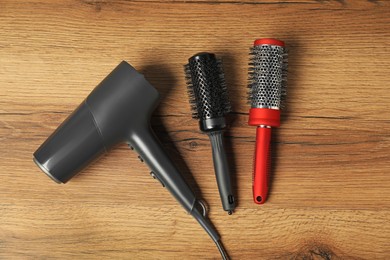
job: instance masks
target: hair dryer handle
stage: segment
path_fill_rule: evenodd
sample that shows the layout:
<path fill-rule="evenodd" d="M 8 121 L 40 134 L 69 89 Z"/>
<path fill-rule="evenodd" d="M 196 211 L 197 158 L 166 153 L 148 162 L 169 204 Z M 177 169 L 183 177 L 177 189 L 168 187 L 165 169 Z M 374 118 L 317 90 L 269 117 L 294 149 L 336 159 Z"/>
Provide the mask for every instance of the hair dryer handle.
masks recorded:
<path fill-rule="evenodd" d="M 134 131 L 130 136 L 129 140 L 129 145 L 131 145 L 140 156 L 140 159 L 146 163 L 151 170 L 152 177 L 160 181 L 162 185 L 168 189 L 180 204 L 184 207 L 187 212 L 191 212 L 195 204 L 196 198 L 193 192 L 185 181 L 164 150 L 159 141 L 150 127 L 147 127 L 142 129 Z"/>
<path fill-rule="evenodd" d="M 195 195 L 183 178 L 161 145 L 159 141 L 150 127 L 147 127 L 133 132 L 130 136 L 129 143 L 139 154 L 141 158 L 148 166 L 152 171 L 151 173 L 153 177 L 159 180 L 185 209 L 190 214 L 195 218 L 215 242 L 220 240 L 219 235 L 213 227 L 207 220 L 205 214 L 206 212 L 201 213 L 196 206 L 197 200 Z"/>

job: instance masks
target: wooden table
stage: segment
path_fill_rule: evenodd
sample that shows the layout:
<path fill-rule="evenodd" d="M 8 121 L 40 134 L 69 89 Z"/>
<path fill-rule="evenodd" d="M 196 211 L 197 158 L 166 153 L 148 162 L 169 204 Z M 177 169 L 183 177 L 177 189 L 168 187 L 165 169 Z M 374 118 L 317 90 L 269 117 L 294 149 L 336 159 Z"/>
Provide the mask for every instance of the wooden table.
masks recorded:
<path fill-rule="evenodd" d="M 210 209 L 209 215 L 222 237 L 232 259 L 388 259 L 390 255 L 390 110 L 390 3 L 386 1 L 259 1 L 255 0 L 241 1 L 116 1 L 68 0 L 60 1 L 38 0 L 23 1 L 1 0 L 0 8 L 0 259 L 219 259 L 219 254 L 214 244 L 199 226 L 149 174 L 148 170 L 123 143 L 65 185 L 56 185 L 32 163 L 32 154 L 37 148 L 103 78 L 122 60 L 127 60 L 140 71 L 162 94 L 161 104 L 153 116 L 153 126 L 165 147 L 197 194 L 208 202 Z M 248 52 L 253 40 L 259 37 L 273 37 L 285 40 L 289 51 L 288 97 L 281 127 L 274 134 L 272 160 L 273 164 L 272 189 L 268 202 L 262 207 L 252 203 L 251 180 L 255 129 L 247 125 L 249 107 L 246 103 L 246 88 Z M 213 171 L 209 141 L 199 130 L 197 121 L 191 118 L 182 67 L 190 56 L 201 51 L 214 52 L 223 59 L 233 110 L 230 130 L 226 132 L 228 155 L 234 167 L 239 206 L 231 217 L 222 211 Z"/>

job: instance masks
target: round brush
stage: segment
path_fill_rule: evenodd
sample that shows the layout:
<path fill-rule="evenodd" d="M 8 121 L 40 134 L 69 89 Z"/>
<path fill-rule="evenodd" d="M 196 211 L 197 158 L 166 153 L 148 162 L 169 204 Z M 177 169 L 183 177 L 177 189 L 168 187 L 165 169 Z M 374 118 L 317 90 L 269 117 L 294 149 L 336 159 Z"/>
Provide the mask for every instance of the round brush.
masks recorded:
<path fill-rule="evenodd" d="M 257 126 L 256 137 L 256 146 L 254 155 L 253 176 L 253 190 L 254 202 L 258 204 L 262 204 L 266 201 L 268 193 L 269 178 L 271 161 L 270 145 L 271 135 L 271 127 L 280 127 L 280 109 L 286 94 L 287 62 L 287 54 L 284 42 L 274 39 L 263 38 L 265 39 L 257 39 L 251 49 L 251 59 L 249 71 L 249 93 L 248 97 L 251 108 L 249 112 L 249 120 L 248 124 L 252 126 Z"/>
<path fill-rule="evenodd" d="M 217 59 L 215 55 L 211 53 L 199 53 L 189 58 L 189 63 L 185 66 L 185 70 L 188 87 L 189 96 L 193 111 L 193 117 L 199 120 L 200 129 L 209 136 L 211 142 L 215 173 L 219 190 L 220 196 L 224 210 L 232 214 L 236 204 L 232 189 L 230 173 L 223 143 L 223 132 L 226 127 L 225 117 L 231 110 L 227 89 L 224 78 L 221 61 Z"/>

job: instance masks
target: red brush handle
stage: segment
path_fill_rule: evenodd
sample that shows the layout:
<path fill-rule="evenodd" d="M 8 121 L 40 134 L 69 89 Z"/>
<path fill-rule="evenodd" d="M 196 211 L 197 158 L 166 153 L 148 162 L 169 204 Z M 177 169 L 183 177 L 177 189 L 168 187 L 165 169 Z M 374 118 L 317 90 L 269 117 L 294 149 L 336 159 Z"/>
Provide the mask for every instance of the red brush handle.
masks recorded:
<path fill-rule="evenodd" d="M 257 127 L 256 136 L 256 144 L 254 157 L 253 180 L 253 190 L 254 202 L 257 204 L 262 204 L 266 201 L 268 193 L 268 189 L 270 164 L 270 148 L 271 132 L 271 128 L 267 127 Z"/>

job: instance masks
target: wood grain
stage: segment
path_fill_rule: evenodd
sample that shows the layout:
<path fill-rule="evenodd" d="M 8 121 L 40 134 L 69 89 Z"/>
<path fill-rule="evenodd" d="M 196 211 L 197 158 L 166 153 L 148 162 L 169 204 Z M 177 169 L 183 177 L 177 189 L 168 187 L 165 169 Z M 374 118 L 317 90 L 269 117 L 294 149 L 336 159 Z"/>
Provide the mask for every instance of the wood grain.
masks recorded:
<path fill-rule="evenodd" d="M 229 253 L 233 259 L 388 259 L 390 255 L 390 118 L 389 114 L 390 86 L 390 5 L 388 1 L 258 1 L 254 0 L 174 1 L 51 1 L 47 0 L 15 1 L 0 0 L 0 259 L 218 259 L 219 255 L 214 245 L 193 219 L 184 212 L 164 189 L 149 176 L 147 169 L 125 145 L 120 145 L 66 185 L 55 185 L 31 162 L 32 153 L 102 79 L 124 58 L 141 71 L 162 94 L 162 101 L 153 118 L 153 126 L 168 151 L 195 191 L 209 203 L 211 219 L 222 236 Z M 285 40 L 289 50 L 288 98 L 281 128 L 273 136 L 273 175 L 272 188 L 268 203 L 261 207 L 252 203 L 251 184 L 252 153 L 254 144 L 254 128 L 247 126 L 246 86 L 248 50 L 253 40 L 259 37 L 273 37 Z M 221 209 L 212 166 L 209 142 L 190 115 L 182 69 L 188 57 L 199 51 L 213 51 L 223 59 L 233 107 L 230 130 L 226 133 L 229 158 L 234 167 L 239 205 L 235 214 L 229 217 Z"/>

